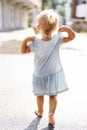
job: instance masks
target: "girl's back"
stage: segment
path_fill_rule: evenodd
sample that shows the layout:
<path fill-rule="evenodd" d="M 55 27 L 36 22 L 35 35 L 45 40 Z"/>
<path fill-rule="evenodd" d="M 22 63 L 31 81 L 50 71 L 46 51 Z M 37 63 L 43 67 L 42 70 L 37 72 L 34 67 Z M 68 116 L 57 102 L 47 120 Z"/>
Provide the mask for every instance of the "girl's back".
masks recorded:
<path fill-rule="evenodd" d="M 61 70 L 62 68 L 59 56 L 59 47 L 61 43 L 62 39 L 63 38 L 61 33 L 58 33 L 56 34 L 52 37 L 53 38 L 47 41 L 45 41 L 41 39 L 36 38 L 29 46 L 31 50 L 35 52 L 35 56 L 34 69 L 35 67 L 34 72 L 35 75 L 40 77 L 41 76 L 45 76 L 51 74 L 53 74 Z"/>

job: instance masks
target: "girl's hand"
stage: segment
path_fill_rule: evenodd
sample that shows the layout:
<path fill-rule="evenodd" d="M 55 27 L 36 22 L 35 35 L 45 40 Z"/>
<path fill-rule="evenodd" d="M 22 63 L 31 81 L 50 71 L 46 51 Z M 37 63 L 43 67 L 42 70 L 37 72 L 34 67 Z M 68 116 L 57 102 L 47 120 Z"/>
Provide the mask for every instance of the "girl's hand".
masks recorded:
<path fill-rule="evenodd" d="M 24 53 L 30 53 L 31 51 L 28 45 L 27 46 L 27 42 L 34 41 L 35 40 L 35 36 L 31 36 L 33 37 L 29 37 L 25 38 L 22 44 L 21 48 L 21 52 Z"/>
<path fill-rule="evenodd" d="M 62 39 L 62 43 L 65 43 L 70 41 L 74 39 L 75 37 L 75 32 L 69 27 L 65 26 L 61 26 L 58 31 L 61 32 L 67 32 L 68 36 L 69 37 L 65 37 Z"/>
<path fill-rule="evenodd" d="M 25 39 L 27 42 L 30 41 L 34 41 L 35 37 L 36 36 L 31 36 L 33 37 L 28 37 Z"/>
<path fill-rule="evenodd" d="M 68 32 L 66 31 L 70 30 L 72 29 L 66 26 L 62 25 L 59 29 L 58 31 L 61 32 Z"/>

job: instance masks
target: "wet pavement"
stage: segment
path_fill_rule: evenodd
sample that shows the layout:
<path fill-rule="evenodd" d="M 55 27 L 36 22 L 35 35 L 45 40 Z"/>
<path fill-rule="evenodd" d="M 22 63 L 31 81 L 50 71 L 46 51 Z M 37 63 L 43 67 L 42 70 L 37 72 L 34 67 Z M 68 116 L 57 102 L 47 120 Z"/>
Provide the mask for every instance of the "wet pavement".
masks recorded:
<path fill-rule="evenodd" d="M 6 33 L 0 33 L 0 130 L 87 130 L 87 37 L 86 35 L 76 34 L 78 36 L 71 42 L 61 46 L 60 51 L 61 60 L 64 70 L 66 78 L 67 83 L 69 87 L 69 91 L 62 93 L 58 95 L 58 104 L 55 115 L 56 123 L 56 124 L 55 128 L 48 128 L 48 117 L 47 119 L 48 113 L 48 97 L 46 96 L 45 95 L 44 113 L 42 119 L 37 118 L 35 114 L 34 115 L 34 110 L 36 110 L 36 102 L 35 97 L 32 92 L 32 85 L 33 63 L 33 54 L 21 54 L 20 52 L 21 41 L 29 34 L 32 35 L 34 34 L 32 30 L 28 29 L 26 30 L 22 30 Z M 16 45 L 18 47 L 17 48 L 15 52 L 11 52 L 11 48 L 12 46 L 14 51 Z M 12 41 L 17 41 L 19 42 L 15 44 L 14 45 Z M 2 49 L 5 44 L 6 50 Z M 11 41 L 10 43 L 6 41 Z M 17 45 L 20 44 L 20 46 L 18 46 Z M 5 51 L 8 50 L 7 52 Z"/>

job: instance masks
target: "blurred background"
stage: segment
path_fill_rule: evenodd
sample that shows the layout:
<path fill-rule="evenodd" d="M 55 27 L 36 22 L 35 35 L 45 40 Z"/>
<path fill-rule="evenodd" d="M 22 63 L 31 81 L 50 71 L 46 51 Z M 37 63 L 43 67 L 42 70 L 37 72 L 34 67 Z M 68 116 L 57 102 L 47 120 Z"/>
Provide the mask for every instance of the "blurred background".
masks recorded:
<path fill-rule="evenodd" d="M 76 35 L 75 39 L 66 44 L 60 46 L 60 55 L 64 70 L 68 86 L 69 86 L 69 91 L 58 96 L 58 107 L 55 115 L 56 121 L 56 126 L 55 130 L 87 130 L 87 0 L 0 0 L 0 130 L 24 130 L 27 126 L 26 130 L 30 130 L 28 126 L 35 117 L 34 112 L 36 107 L 36 103 L 35 98 L 32 92 L 32 85 L 33 63 L 33 54 L 21 54 L 21 44 L 25 37 L 29 36 L 36 35 L 32 26 L 32 20 L 33 12 L 35 9 L 35 5 L 39 4 L 38 5 L 39 10 L 52 9 L 58 13 L 60 18 L 59 23 L 59 27 L 63 24 L 69 26 L 75 31 Z M 44 116 L 42 120 L 38 129 L 39 130 L 47 126 L 48 102 L 48 97 L 46 97 L 44 108 L 45 108 Z"/>
<path fill-rule="evenodd" d="M 47 9 L 53 9 L 60 15 L 62 20 L 61 24 L 67 24 L 71 26 L 77 31 L 87 31 L 87 0 L 0 0 L 0 31 L 5 31 L 19 29 L 23 29 L 29 27 L 31 27 L 32 15 L 33 10 L 34 8 L 34 4 L 37 3 L 38 3 L 40 9 L 41 8 L 42 10 Z"/>
<path fill-rule="evenodd" d="M 11 53 L 14 53 L 14 51 L 16 52 L 21 53 L 19 52 L 20 49 L 19 49 L 21 44 L 17 44 L 21 42 L 21 40 L 23 40 L 23 38 L 25 38 L 25 36 L 27 32 L 30 32 L 30 34 L 35 35 L 35 33 L 33 29 L 32 22 L 33 22 L 33 13 L 35 11 L 35 5 L 38 5 L 38 8 L 39 10 L 52 9 L 55 10 L 58 14 L 59 15 L 59 26 L 61 26 L 63 24 L 63 25 L 67 25 L 70 26 L 76 33 L 83 34 L 84 33 L 84 34 L 87 34 L 87 0 L 0 0 L 0 34 L 2 35 L 0 36 L 0 45 L 2 46 L 0 47 L 0 53 L 8 52 L 8 50 L 7 49 L 9 49 L 9 53 L 11 51 Z M 12 49 L 14 45 L 16 47 L 16 50 L 13 49 L 14 50 L 10 49 L 11 46 L 12 46 Z M 18 35 L 19 33 L 17 34 L 17 31 L 19 31 L 20 33 L 22 33 L 23 35 L 22 35 L 22 37 L 21 37 L 21 34 L 20 34 L 20 36 Z M 13 40 L 10 45 L 10 40 Z M 23 34 L 23 31 L 25 31 L 26 33 Z M 5 43 L 9 43 L 8 45 L 6 44 Z M 14 32 L 16 31 L 16 33 L 14 34 Z M 9 32 L 9 36 L 7 32 Z"/>

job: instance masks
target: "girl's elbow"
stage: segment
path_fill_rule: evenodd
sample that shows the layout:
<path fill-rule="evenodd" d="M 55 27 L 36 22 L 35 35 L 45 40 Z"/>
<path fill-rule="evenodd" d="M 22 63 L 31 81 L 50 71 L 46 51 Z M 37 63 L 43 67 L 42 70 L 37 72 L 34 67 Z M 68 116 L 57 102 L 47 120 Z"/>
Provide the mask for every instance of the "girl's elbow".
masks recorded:
<path fill-rule="evenodd" d="M 71 36 L 70 34 L 70 38 L 72 41 L 75 37 L 75 33 L 73 32 Z"/>
<path fill-rule="evenodd" d="M 21 49 L 21 53 L 25 54 L 23 53 L 27 52 L 23 49 Z"/>

